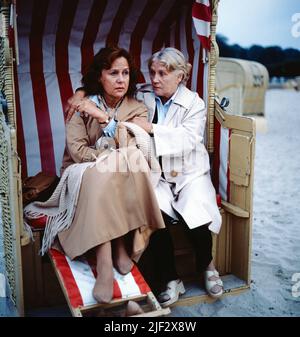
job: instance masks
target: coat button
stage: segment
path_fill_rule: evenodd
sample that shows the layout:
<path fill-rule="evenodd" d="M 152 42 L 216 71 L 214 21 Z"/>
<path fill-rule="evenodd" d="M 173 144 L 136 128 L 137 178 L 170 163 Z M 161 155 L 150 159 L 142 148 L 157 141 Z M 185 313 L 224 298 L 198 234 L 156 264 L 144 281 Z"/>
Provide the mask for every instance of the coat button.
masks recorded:
<path fill-rule="evenodd" d="M 172 177 L 176 177 L 178 174 L 178 172 L 174 170 L 173 169 L 170 173 Z"/>

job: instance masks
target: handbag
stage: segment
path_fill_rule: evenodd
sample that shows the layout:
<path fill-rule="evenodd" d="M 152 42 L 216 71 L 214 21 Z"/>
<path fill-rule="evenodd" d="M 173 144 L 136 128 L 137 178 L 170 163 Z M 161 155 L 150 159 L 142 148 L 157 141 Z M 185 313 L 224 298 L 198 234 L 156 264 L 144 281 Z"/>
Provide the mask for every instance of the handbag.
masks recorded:
<path fill-rule="evenodd" d="M 36 175 L 31 177 L 26 178 L 22 183 L 22 185 L 23 207 L 30 203 L 34 201 L 44 201 L 48 200 L 54 191 L 59 182 L 59 178 L 55 175 L 48 174 L 44 172 L 40 172 Z"/>

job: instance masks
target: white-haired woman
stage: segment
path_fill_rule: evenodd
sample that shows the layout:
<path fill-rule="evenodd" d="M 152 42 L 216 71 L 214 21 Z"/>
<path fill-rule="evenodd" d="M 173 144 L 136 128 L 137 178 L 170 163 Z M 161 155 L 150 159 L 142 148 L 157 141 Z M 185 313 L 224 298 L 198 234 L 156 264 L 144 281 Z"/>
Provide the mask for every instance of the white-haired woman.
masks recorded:
<path fill-rule="evenodd" d="M 216 202 L 216 196 L 214 188 L 211 182 L 209 158 L 204 142 L 204 136 L 206 121 L 206 111 L 204 102 L 197 93 L 186 88 L 185 84 L 189 76 L 191 66 L 180 51 L 174 48 L 165 48 L 151 56 L 148 64 L 150 73 L 151 85 L 141 85 L 136 94 L 137 99 L 145 103 L 148 109 L 148 121 L 136 117 L 133 121 L 149 133 L 153 138 L 157 156 L 160 161 L 163 173 L 155 192 L 166 223 L 167 228 L 158 231 L 152 235 L 149 246 L 139 263 L 139 267 L 147 280 L 154 289 L 162 306 L 167 306 L 177 301 L 180 294 L 185 292 L 183 282 L 179 279 L 176 271 L 173 244 L 168 228 L 172 219 L 179 220 L 183 225 L 193 245 L 195 251 L 197 268 L 199 272 L 203 273 L 207 292 L 213 297 L 220 297 L 223 292 L 223 285 L 212 261 L 212 239 L 211 232 L 218 233 L 221 226 L 221 217 Z M 155 263 L 149 268 L 150 259 Z"/>
<path fill-rule="evenodd" d="M 223 286 L 212 260 L 212 241 L 211 232 L 218 233 L 221 226 L 221 217 L 216 202 L 216 196 L 214 188 L 211 182 L 210 173 L 209 157 L 204 144 L 204 136 L 206 121 L 206 111 L 204 102 L 197 93 L 193 92 L 186 88 L 185 84 L 188 79 L 191 67 L 179 50 L 170 47 L 153 54 L 148 63 L 151 85 L 143 85 L 138 91 L 136 97 L 145 103 L 148 108 L 148 122 L 135 117 L 134 122 L 142 127 L 153 136 L 157 157 L 159 157 L 163 173 L 155 192 L 161 209 L 165 214 L 165 218 L 181 220 L 195 250 L 197 268 L 200 273 L 204 272 L 205 283 L 207 291 L 212 297 L 220 297 L 223 292 Z M 182 282 L 178 279 L 175 267 L 172 241 L 167 228 L 153 234 L 147 256 L 151 255 L 158 270 L 156 274 L 165 284 L 165 288 L 159 296 L 159 300 L 164 307 L 177 301 L 179 295 L 185 291 Z"/>

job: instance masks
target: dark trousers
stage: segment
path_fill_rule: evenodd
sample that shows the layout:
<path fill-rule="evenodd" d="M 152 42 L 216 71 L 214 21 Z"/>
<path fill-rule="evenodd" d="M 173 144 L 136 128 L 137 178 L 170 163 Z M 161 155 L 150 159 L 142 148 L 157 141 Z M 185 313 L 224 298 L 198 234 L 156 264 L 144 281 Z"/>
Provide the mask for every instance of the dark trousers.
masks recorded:
<path fill-rule="evenodd" d="M 180 222 L 172 225 L 170 217 L 163 213 L 164 220 L 167 228 L 158 230 L 152 234 L 149 244 L 139 261 L 138 266 L 145 279 L 148 283 L 152 290 L 156 295 L 165 289 L 167 283 L 178 278 L 175 261 L 174 248 L 170 231 L 168 230 L 169 226 L 183 226 L 192 245 L 195 250 L 197 271 L 200 273 L 204 271 L 212 260 L 212 238 L 211 233 L 207 226 L 205 225 L 192 229 L 189 228 L 182 218 L 180 218 Z"/>

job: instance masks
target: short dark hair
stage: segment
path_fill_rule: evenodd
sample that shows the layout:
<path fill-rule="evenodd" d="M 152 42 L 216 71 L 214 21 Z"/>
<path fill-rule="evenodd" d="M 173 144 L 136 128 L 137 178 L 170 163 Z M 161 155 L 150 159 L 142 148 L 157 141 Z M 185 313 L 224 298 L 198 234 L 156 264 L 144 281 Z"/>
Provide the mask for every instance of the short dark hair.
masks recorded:
<path fill-rule="evenodd" d="M 134 66 L 133 61 L 129 53 L 125 49 L 116 46 L 112 47 L 107 47 L 100 49 L 98 53 L 95 55 L 93 60 L 86 73 L 82 78 L 82 84 L 85 90 L 87 95 L 103 94 L 103 87 L 99 81 L 99 77 L 104 69 L 109 70 L 113 62 L 118 58 L 123 57 L 127 60 L 129 67 L 129 77 L 130 77 L 128 90 L 125 95 L 132 97 L 136 89 L 137 77 L 137 72 Z"/>

